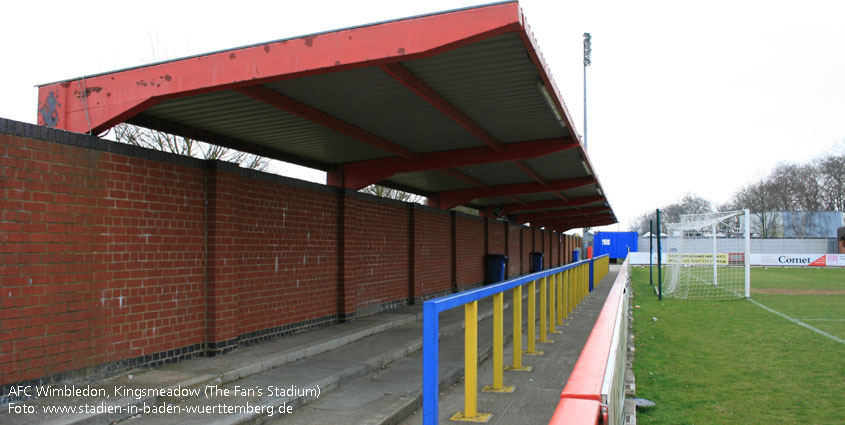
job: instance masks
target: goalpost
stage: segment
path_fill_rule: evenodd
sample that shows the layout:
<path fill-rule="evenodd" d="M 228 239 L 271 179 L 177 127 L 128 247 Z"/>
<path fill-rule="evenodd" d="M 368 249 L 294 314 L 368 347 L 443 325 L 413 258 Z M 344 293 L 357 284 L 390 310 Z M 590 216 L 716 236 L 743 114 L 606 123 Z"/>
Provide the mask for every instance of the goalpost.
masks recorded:
<path fill-rule="evenodd" d="M 682 215 L 680 223 L 669 224 L 665 255 L 666 269 L 667 276 L 663 286 L 663 295 L 685 299 L 724 299 L 750 297 L 750 212 L 746 210 L 700 214 Z"/>

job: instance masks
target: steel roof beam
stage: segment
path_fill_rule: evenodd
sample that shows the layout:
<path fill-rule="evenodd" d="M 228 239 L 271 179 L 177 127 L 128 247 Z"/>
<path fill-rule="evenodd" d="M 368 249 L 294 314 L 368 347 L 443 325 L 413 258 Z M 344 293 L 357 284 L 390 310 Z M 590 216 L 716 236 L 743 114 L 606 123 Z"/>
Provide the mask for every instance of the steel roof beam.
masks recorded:
<path fill-rule="evenodd" d="M 502 205 L 502 215 L 508 215 L 523 211 L 532 211 L 537 210 L 559 208 L 580 206 L 602 201 L 606 199 L 601 196 L 588 196 L 586 197 L 580 197 L 570 198 L 567 200 L 553 200 L 529 202 L 524 205 L 514 204 L 510 204 Z"/>
<path fill-rule="evenodd" d="M 410 71 L 399 63 L 382 64 L 380 68 L 386 73 L 411 90 L 420 97 L 426 101 L 481 140 L 495 151 L 500 152 L 504 151 L 504 145 L 471 119 Z"/>
<path fill-rule="evenodd" d="M 344 184 L 348 188 L 359 189 L 380 181 L 396 174 L 491 163 L 503 162 L 534 158 L 577 147 L 578 143 L 571 139 L 549 139 L 505 144 L 502 152 L 493 151 L 488 147 L 481 147 L 426 153 L 419 153 L 417 160 L 395 157 L 355 162 L 343 164 Z"/>
<path fill-rule="evenodd" d="M 515 165 L 539 183 L 544 185 L 546 184 L 546 180 L 528 164 L 521 160 L 519 160 L 514 162 Z"/>
<path fill-rule="evenodd" d="M 366 131 L 342 120 L 263 86 L 258 85 L 236 89 L 240 93 L 274 107 L 332 130 L 370 145 L 411 160 L 419 159 L 419 154 L 405 147 Z"/>
<path fill-rule="evenodd" d="M 576 178 L 548 181 L 546 185 L 534 182 L 495 186 L 489 191 L 478 189 L 464 189 L 440 192 L 439 197 L 440 208 L 449 209 L 455 206 L 460 205 L 479 198 L 504 197 L 508 196 L 559 190 L 568 190 L 587 185 L 597 183 L 596 179 L 591 177 Z"/>
<path fill-rule="evenodd" d="M 602 206 L 600 207 L 596 207 L 584 208 L 577 210 L 554 211 L 546 213 L 532 213 L 519 215 L 518 220 L 521 224 L 527 222 L 533 222 L 539 220 L 553 219 L 562 218 L 582 216 L 588 216 L 594 213 L 607 212 L 611 210 L 609 207 Z"/>

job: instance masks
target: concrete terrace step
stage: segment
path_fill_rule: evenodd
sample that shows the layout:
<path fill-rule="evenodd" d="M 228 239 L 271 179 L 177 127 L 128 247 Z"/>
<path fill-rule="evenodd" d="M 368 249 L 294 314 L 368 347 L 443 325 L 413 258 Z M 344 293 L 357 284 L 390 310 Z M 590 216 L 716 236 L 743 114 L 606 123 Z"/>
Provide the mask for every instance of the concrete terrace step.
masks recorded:
<path fill-rule="evenodd" d="M 422 321 L 421 306 L 408 306 L 349 322 L 289 336 L 239 349 L 225 355 L 211 358 L 195 358 L 153 369 L 139 370 L 88 384 L 76 384 L 77 388 L 89 388 L 106 393 L 106 397 L 41 397 L 18 402 L 35 408 L 35 413 L 20 414 L 10 413 L 8 406 L 4 406 L 0 414 L 0 424 L 52 424 L 56 425 L 85 424 L 110 424 L 130 417 L 127 407 L 179 402 L 187 397 L 163 397 L 146 395 L 122 397 L 114 392 L 116 388 L 130 392 L 168 388 L 201 389 L 207 385 L 223 385 L 319 354 L 337 349 L 366 337 Z M 119 412 L 104 412 L 92 407 L 89 413 L 45 413 L 43 408 L 71 406 L 80 407 L 84 405 L 97 406 L 101 410 L 113 410 L 120 407 Z"/>
<path fill-rule="evenodd" d="M 319 388 L 321 396 L 335 389 L 340 385 L 378 370 L 408 354 L 421 351 L 422 319 L 421 306 L 408 306 L 372 316 L 243 348 L 223 356 L 193 359 L 155 369 L 138 371 L 91 383 L 89 388 L 105 391 L 106 397 L 44 397 L 26 400 L 26 404 L 37 408 L 33 414 L 10 414 L 5 408 L 0 414 L 0 424 L 112 424 L 118 422 L 139 423 L 260 423 L 265 420 L 263 412 L 244 414 L 135 414 L 128 408 L 135 405 L 140 412 L 146 406 L 167 406 L 171 409 L 192 407 L 197 409 L 221 405 L 235 406 L 252 405 L 273 406 L 286 405 L 296 409 L 312 400 L 308 395 L 268 396 L 267 387 L 310 389 Z M 172 388 L 199 390 L 200 395 L 168 397 L 142 394 L 138 396 L 121 396 L 114 394 L 115 387 L 130 391 Z M 463 328 L 462 308 L 441 314 L 441 333 L 454 333 Z M 84 406 L 100 407 L 99 411 L 83 413 L 44 413 L 43 407 Z M 230 391 L 229 395 L 205 396 L 202 391 L 208 384 Z M 250 396 L 234 395 L 235 385 L 240 389 L 262 388 L 264 394 Z M 490 303 L 482 303 L 479 310 L 479 319 L 492 316 Z M 389 342 L 385 344 L 374 341 L 375 337 Z"/>
<path fill-rule="evenodd" d="M 374 371 L 351 381 L 340 389 L 324 396 L 307 405 L 294 410 L 291 414 L 272 418 L 267 422 L 272 424 L 313 425 L 355 424 L 382 425 L 395 424 L 407 417 L 421 406 L 422 388 L 422 351 L 418 350 L 392 363 L 383 369 Z M 464 372 L 464 340 L 462 327 L 452 325 L 445 327 L 441 325 L 440 370 L 440 387 L 444 389 L 461 380 Z M 488 306 L 479 304 L 479 319 L 483 308 L 485 313 L 478 327 L 478 361 L 482 361 L 492 355 L 492 315 Z M 504 314 L 505 342 L 512 336 L 512 314 Z M 492 377 L 490 370 L 479 370 L 479 381 L 482 385 L 491 383 Z M 462 307 L 443 313 L 440 321 L 449 320 L 445 315 L 463 314 Z M 505 364 L 510 363 L 510 357 L 506 357 Z"/>
<path fill-rule="evenodd" d="M 278 419 L 287 420 L 289 413 L 279 414 L 280 408 L 293 413 L 312 401 L 323 398 L 337 390 L 344 391 L 349 383 L 378 372 L 414 353 L 421 354 L 422 342 L 422 324 L 420 320 L 357 340 L 340 348 L 319 354 L 220 386 L 220 392 L 210 397 L 194 397 L 169 406 L 166 413 L 141 414 L 127 420 L 125 424 L 262 424 Z M 463 328 L 462 311 L 445 313 L 441 332 L 445 335 L 457 334 Z M 249 411 L 227 411 L 220 406 L 252 406 Z M 293 390 L 291 394 L 275 394 L 270 391 L 271 387 L 287 390 Z M 491 306 L 485 306 L 484 313 L 479 313 L 480 317 L 487 318 L 492 315 Z M 272 409 L 272 416 L 267 409 Z"/>

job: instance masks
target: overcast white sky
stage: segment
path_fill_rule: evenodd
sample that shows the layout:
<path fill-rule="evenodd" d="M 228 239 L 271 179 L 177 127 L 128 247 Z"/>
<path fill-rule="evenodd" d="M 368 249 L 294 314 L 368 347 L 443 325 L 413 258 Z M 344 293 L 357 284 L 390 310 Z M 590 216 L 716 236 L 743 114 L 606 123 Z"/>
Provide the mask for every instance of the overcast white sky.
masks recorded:
<path fill-rule="evenodd" d="M 579 130 L 583 132 L 582 32 L 593 35 L 593 65 L 588 71 L 589 154 L 624 231 L 635 216 L 694 192 L 716 203 L 725 202 L 736 189 L 769 171 L 777 162 L 808 160 L 845 143 L 845 7 L 843 1 L 556 1 L 527 0 L 519 2 Z M 275 1 L 261 2 L 183 1 L 80 1 L 15 2 L 4 5 L 0 39 L 3 62 L 0 68 L 0 117 L 35 123 L 37 94 L 35 85 L 177 57 L 357 25 L 485 3 L 481 1 Z"/>

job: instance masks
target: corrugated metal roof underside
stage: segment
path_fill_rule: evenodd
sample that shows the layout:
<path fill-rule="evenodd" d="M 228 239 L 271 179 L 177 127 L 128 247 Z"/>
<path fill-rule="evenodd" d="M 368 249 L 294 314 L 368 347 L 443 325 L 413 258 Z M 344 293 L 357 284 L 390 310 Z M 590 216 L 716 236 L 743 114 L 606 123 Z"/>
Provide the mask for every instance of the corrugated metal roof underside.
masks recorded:
<path fill-rule="evenodd" d="M 519 183 L 529 183 L 534 181 L 531 177 L 511 162 L 503 162 L 499 163 L 483 164 L 456 168 L 456 170 L 472 178 L 479 180 L 484 183 L 491 186 L 495 186 Z"/>
<path fill-rule="evenodd" d="M 533 193 L 519 194 L 516 198 L 526 203 L 531 202 L 555 200 L 562 200 L 552 192 L 539 192 Z M 592 184 L 565 191 L 560 191 L 564 197 L 569 198 L 592 196 L 596 195 L 596 184 Z M 512 204 L 514 201 L 504 197 L 494 197 L 490 198 L 475 199 L 472 203 L 479 206 L 498 206 Z"/>
<path fill-rule="evenodd" d="M 594 184 L 584 186 L 562 192 L 564 196 L 568 198 L 581 197 L 592 196 L 597 194 L 598 185 Z"/>
<path fill-rule="evenodd" d="M 397 174 L 386 180 L 406 187 L 417 188 L 424 192 L 433 193 L 441 191 L 473 188 L 474 186 L 435 170 L 429 171 Z"/>
<path fill-rule="evenodd" d="M 275 108 L 233 91 L 224 91 L 164 101 L 144 112 L 144 114 L 272 149 L 329 164 L 392 156 L 388 152 Z"/>
<path fill-rule="evenodd" d="M 525 163 L 533 169 L 541 172 L 542 177 L 549 181 L 589 176 L 581 162 L 582 160 L 581 154 L 576 148 L 564 151 L 558 152 L 538 158 L 524 160 Z"/>
<path fill-rule="evenodd" d="M 429 152 L 483 146 L 481 141 L 379 68 L 369 67 L 276 82 L 266 86 L 296 100 L 388 140 L 406 147 L 416 152 Z"/>
<path fill-rule="evenodd" d="M 569 130 L 558 122 L 537 85 L 541 78 L 522 41 L 517 34 L 506 34 L 429 57 L 403 62 L 405 67 L 499 142 L 512 143 L 570 137 Z M 419 154 L 487 146 L 480 139 L 378 67 L 364 67 L 266 83 L 265 87 Z M 162 101 L 142 114 L 216 134 L 326 165 L 389 157 L 394 154 L 234 91 L 221 91 Z M 541 157 L 523 160 L 525 164 L 546 182 L 587 176 L 580 149 L 570 149 Z M 487 186 L 497 186 L 537 182 L 530 174 L 511 161 L 457 167 L 453 169 Z M 478 187 L 437 170 L 395 174 L 386 181 L 424 194 Z M 528 202 L 562 199 L 553 192 L 544 192 L 474 199 L 470 204 L 479 207 L 507 205 L 517 199 Z M 560 192 L 567 198 L 598 195 L 597 184 L 592 184 Z M 581 207 L 604 206 L 604 201 Z M 552 211 L 576 211 L 572 207 Z"/>
<path fill-rule="evenodd" d="M 566 137 L 570 132 L 558 122 L 537 86 L 541 79 L 522 42 L 516 34 L 506 34 L 432 57 L 404 62 L 402 64 L 475 122 L 503 143 Z"/>

